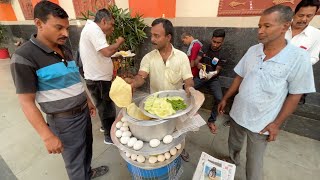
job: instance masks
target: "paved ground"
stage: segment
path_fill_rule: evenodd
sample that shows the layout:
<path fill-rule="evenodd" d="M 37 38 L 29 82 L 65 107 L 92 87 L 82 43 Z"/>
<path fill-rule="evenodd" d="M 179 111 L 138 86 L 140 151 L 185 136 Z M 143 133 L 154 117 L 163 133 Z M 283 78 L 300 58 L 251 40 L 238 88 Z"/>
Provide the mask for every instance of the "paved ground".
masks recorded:
<path fill-rule="evenodd" d="M 67 177 L 63 161 L 60 155 L 48 155 L 39 137 L 30 125 L 25 118 L 17 101 L 9 69 L 9 60 L 0 60 L 0 144 L 0 180 L 12 180 L 16 179 L 27 180 L 65 180 Z M 315 180 L 320 178 L 320 142 L 315 140 L 303 137 L 283 131 L 281 131 L 277 141 L 269 144 L 265 155 L 264 172 L 265 180 Z M 184 172 L 180 179 L 185 180 L 191 179 L 199 158 L 202 151 L 206 152 L 216 157 L 226 156 L 228 153 L 227 144 L 227 140 L 229 128 L 221 125 L 229 117 L 219 117 L 218 121 L 219 133 L 215 135 L 210 134 L 207 127 L 202 127 L 200 131 L 188 134 L 186 148 L 191 156 L 191 161 L 183 164 Z M 103 135 L 99 131 L 100 123 L 98 119 L 94 117 L 93 122 L 94 144 L 93 168 L 100 165 L 108 165 L 110 168 L 110 173 L 96 180 L 108 179 L 109 180 L 126 180 L 131 178 L 126 168 L 126 163 L 120 156 L 116 147 L 103 144 Z M 236 179 L 244 180 L 244 162 L 245 148 L 242 154 L 242 165 L 237 168 Z M 200 113 L 205 120 L 208 116 L 209 112 L 201 109 Z"/>

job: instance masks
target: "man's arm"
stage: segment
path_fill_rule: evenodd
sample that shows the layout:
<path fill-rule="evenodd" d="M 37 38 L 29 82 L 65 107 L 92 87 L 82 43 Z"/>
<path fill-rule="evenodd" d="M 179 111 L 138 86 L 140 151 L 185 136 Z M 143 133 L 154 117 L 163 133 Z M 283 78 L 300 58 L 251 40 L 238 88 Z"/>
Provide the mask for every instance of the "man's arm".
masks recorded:
<path fill-rule="evenodd" d="M 231 85 L 226 93 L 223 97 L 219 104 L 218 105 L 218 110 L 219 114 L 223 114 L 224 113 L 224 109 L 227 103 L 227 100 L 235 94 L 239 89 L 239 87 L 243 79 L 241 76 L 237 75 L 236 76 L 233 81 Z"/>
<path fill-rule="evenodd" d="M 133 91 L 137 88 L 141 87 L 145 82 L 145 80 L 148 76 L 148 73 L 144 71 L 142 71 L 140 70 L 136 76 L 132 79 L 130 78 L 126 78 L 124 79 L 127 83 L 131 85 Z"/>
<path fill-rule="evenodd" d="M 35 102 L 35 94 L 18 94 L 18 98 L 24 113 L 30 123 L 40 136 L 43 141 L 44 142 L 47 149 L 48 153 L 54 153 L 52 154 L 60 153 L 63 151 L 63 147 L 62 143 L 59 138 L 52 133 L 45 121 L 40 111 L 36 105 Z"/>
<path fill-rule="evenodd" d="M 115 41 L 117 42 L 104 48 L 98 51 L 102 54 L 104 54 L 102 55 L 106 57 L 110 57 L 115 53 L 116 53 L 118 49 L 124 42 L 125 41 L 124 38 L 120 37 Z"/>
<path fill-rule="evenodd" d="M 318 41 L 316 41 L 313 46 L 309 49 L 310 56 L 310 60 L 313 66 L 315 64 L 319 61 L 320 49 L 320 42 Z"/>
<path fill-rule="evenodd" d="M 297 106 L 302 95 L 303 94 L 289 94 L 284 103 L 281 109 L 281 110 L 275 120 L 266 126 L 260 133 L 261 134 L 265 133 L 267 131 L 269 132 L 269 136 L 268 141 L 275 141 L 280 129 L 280 127 L 285 120 L 294 112 Z"/>
<path fill-rule="evenodd" d="M 193 61 L 191 61 L 190 66 L 193 67 L 198 67 L 198 69 L 200 69 L 198 65 L 201 64 L 200 61 L 202 58 L 202 56 L 197 56 L 195 60 Z M 202 64 L 201 67 L 202 69 Z"/>
<path fill-rule="evenodd" d="M 96 108 L 92 102 L 88 93 L 86 91 L 87 101 L 87 102 L 90 113 L 91 116 L 94 117 L 96 116 Z"/>
<path fill-rule="evenodd" d="M 185 91 L 188 93 L 186 94 L 190 94 L 189 88 L 192 87 L 194 87 L 194 83 L 193 78 L 189 78 L 185 80 L 184 79 L 185 87 Z"/>

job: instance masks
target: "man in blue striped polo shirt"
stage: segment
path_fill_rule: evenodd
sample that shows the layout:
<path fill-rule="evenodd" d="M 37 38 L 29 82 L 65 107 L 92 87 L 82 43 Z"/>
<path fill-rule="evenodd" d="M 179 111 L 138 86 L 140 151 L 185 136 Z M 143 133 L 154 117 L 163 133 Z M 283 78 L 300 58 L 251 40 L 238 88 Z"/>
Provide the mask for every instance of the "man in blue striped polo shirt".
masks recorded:
<path fill-rule="evenodd" d="M 68 175 L 71 180 L 88 180 L 97 176 L 105 174 L 108 170 L 108 167 L 104 166 L 91 170 L 92 148 L 92 127 L 90 115 L 95 115 L 96 111 L 95 107 L 87 96 L 80 78 L 79 70 L 72 58 L 72 52 L 64 45 L 68 37 L 69 22 L 67 13 L 58 5 L 47 1 L 42 1 L 35 6 L 34 12 L 35 24 L 37 28 L 37 34 L 32 35 L 30 41 L 26 42 L 16 51 L 12 57 L 11 72 L 22 109 L 29 121 L 41 137 L 49 154 L 62 154 L 66 167 Z M 46 123 L 40 111 L 36 105 L 35 100 L 40 106 L 42 111 L 47 114 Z"/>

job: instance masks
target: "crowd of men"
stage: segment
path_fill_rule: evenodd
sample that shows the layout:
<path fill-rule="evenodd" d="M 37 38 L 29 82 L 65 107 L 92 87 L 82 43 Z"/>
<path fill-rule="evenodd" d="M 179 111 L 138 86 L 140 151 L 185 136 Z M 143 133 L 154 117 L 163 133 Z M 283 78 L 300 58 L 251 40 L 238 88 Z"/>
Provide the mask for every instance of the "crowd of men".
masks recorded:
<path fill-rule="evenodd" d="M 215 122 L 219 114 L 224 114 L 228 98 L 235 96 L 230 113 L 230 129 L 228 141 L 229 157 L 225 160 L 240 165 L 240 153 L 247 136 L 246 175 L 247 180 L 258 180 L 263 179 L 263 158 L 268 142 L 276 140 L 281 125 L 289 115 L 293 113 L 303 94 L 315 92 L 315 88 L 312 65 L 319 61 L 320 43 L 320 30 L 308 24 L 317 12 L 319 7 L 310 0 L 302 0 L 296 7 L 294 11 L 288 6 L 276 5 L 264 10 L 258 23 L 258 44 L 250 47 L 234 68 L 236 75 L 227 92 L 223 95 L 219 80 L 219 76 L 228 59 L 221 51 L 227 33 L 222 29 L 213 30 L 209 45 L 205 45 L 188 32 L 181 34 L 181 41 L 188 46 L 187 53 L 177 49 L 171 44 L 174 33 L 174 27 L 168 19 L 160 18 L 154 20 L 151 25 L 151 41 L 154 49 L 143 57 L 139 71 L 133 79 L 127 78 L 126 82 L 130 84 L 133 90 L 142 86 L 149 77 L 151 93 L 164 90 L 184 89 L 188 94 L 190 86 L 196 89 L 208 88 L 215 99 L 208 122 L 209 131 L 214 134 L 218 132 Z M 105 135 L 104 143 L 111 144 L 110 129 L 116 117 L 115 105 L 109 97 L 109 93 L 113 78 L 113 65 L 111 57 L 125 41 L 124 37 L 119 37 L 114 44 L 109 44 L 105 38 L 113 34 L 115 21 L 110 11 L 104 9 L 98 10 L 93 21 L 88 20 L 81 33 L 79 45 L 80 56 L 83 66 L 85 84 L 94 102 L 89 97 L 80 78 L 79 70 L 70 49 L 64 45 L 69 35 L 69 26 L 68 15 L 60 6 L 49 1 L 41 1 L 34 7 L 34 23 L 38 31 L 12 55 L 11 71 L 19 101 L 26 117 L 42 139 L 48 152 L 52 154 L 62 154 L 68 175 L 71 180 L 90 179 L 102 176 L 110 170 L 106 165 L 91 169 L 93 135 L 92 131 L 91 116 L 95 116 L 97 108 L 101 124 L 101 131 Z M 47 116 L 45 120 L 35 102 Z M 184 160 L 188 161 L 188 152 L 183 155 Z"/>

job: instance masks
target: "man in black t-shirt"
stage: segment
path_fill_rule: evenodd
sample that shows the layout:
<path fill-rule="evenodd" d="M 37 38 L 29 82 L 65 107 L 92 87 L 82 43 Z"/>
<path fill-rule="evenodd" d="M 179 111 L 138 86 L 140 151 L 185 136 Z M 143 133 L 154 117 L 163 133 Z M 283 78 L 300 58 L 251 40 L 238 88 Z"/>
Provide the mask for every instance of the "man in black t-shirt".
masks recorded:
<path fill-rule="evenodd" d="M 223 97 L 221 88 L 220 83 L 218 78 L 223 66 L 226 62 L 226 60 L 221 54 L 222 45 L 224 41 L 225 35 L 225 31 L 222 29 L 216 29 L 213 33 L 211 41 L 211 44 L 207 46 L 203 46 L 198 55 L 196 62 L 197 66 L 200 70 L 200 76 L 194 78 L 195 88 L 200 89 L 201 87 L 205 87 L 209 89 L 211 93 L 214 97 L 214 104 L 212 109 L 211 114 L 208 120 L 208 125 L 210 129 L 211 133 L 215 134 L 217 129 L 215 125 L 216 118 L 217 114 L 217 105 Z"/>

